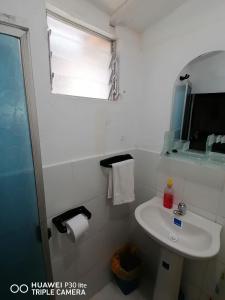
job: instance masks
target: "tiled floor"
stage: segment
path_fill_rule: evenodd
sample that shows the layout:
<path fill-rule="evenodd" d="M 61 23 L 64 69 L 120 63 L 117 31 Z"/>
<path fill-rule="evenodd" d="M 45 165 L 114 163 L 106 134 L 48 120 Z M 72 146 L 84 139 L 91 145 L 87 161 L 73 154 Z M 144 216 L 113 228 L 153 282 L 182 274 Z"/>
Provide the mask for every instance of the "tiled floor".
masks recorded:
<path fill-rule="evenodd" d="M 126 300 L 124 299 L 131 300 L 146 300 L 148 299 L 145 297 L 144 297 L 139 289 L 136 290 L 127 296 L 123 294 L 116 284 L 113 282 L 111 282 L 107 285 L 89 300 Z M 149 297 L 148 300 L 151 300 L 150 299 Z"/>

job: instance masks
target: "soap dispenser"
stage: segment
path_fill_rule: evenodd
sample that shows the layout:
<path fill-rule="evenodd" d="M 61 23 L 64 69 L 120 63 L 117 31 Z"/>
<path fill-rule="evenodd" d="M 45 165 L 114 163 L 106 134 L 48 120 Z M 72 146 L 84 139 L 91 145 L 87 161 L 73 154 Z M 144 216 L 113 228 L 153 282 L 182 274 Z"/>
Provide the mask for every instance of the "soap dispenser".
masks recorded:
<path fill-rule="evenodd" d="M 165 187 L 164 191 L 163 202 L 163 206 L 166 208 L 171 209 L 173 206 L 174 197 L 173 184 L 173 180 L 172 178 L 168 178 L 166 187 Z"/>

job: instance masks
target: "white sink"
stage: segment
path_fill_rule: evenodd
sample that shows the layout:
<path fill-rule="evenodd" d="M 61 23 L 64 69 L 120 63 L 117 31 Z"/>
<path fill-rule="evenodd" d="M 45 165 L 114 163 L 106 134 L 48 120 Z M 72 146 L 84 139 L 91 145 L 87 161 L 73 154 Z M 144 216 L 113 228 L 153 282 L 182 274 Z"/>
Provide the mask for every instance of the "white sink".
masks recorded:
<path fill-rule="evenodd" d="M 162 204 L 162 199 L 156 197 L 144 203 L 137 207 L 135 211 L 135 216 L 138 223 L 151 237 L 174 252 L 184 257 L 195 259 L 203 259 L 213 257 L 219 252 L 220 246 L 220 233 L 222 228 L 221 225 L 215 223 L 207 219 L 197 215 L 189 211 L 183 216 L 175 216 L 172 211 L 178 207 L 175 206 L 171 209 L 164 208 Z M 173 223 L 180 223 L 181 220 L 181 227 Z M 175 217 L 178 220 L 174 220 Z"/>

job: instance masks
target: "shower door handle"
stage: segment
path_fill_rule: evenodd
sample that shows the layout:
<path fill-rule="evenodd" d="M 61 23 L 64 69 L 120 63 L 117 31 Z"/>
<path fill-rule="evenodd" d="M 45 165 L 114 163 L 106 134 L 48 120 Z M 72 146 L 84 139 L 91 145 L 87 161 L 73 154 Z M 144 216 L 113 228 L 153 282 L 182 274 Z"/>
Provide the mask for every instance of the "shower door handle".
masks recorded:
<path fill-rule="evenodd" d="M 50 228 L 48 227 L 47 231 L 48 233 L 48 238 L 49 240 L 52 236 L 52 233 Z"/>
<path fill-rule="evenodd" d="M 39 224 L 36 229 L 37 233 L 38 240 L 41 242 L 42 242 L 41 230 Z M 48 238 L 49 240 L 52 236 L 52 233 L 50 228 L 48 226 L 47 231 Z"/>

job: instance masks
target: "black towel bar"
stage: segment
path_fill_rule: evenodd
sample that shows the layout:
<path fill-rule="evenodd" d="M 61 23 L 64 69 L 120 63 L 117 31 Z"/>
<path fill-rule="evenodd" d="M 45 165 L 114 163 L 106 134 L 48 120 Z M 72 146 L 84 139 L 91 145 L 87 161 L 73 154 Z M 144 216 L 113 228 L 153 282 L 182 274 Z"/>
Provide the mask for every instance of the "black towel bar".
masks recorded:
<path fill-rule="evenodd" d="M 84 215 L 89 219 L 91 218 L 91 214 L 84 206 L 80 206 L 80 207 L 75 208 L 67 211 L 57 216 L 52 219 L 53 224 L 54 224 L 60 233 L 66 233 L 67 231 L 67 229 L 64 223 L 66 221 L 70 219 L 79 214 L 83 214 Z"/>
<path fill-rule="evenodd" d="M 133 157 L 129 154 L 125 154 L 123 155 L 119 155 L 105 159 L 100 161 L 100 165 L 103 167 L 108 168 L 112 168 L 112 164 L 127 160 L 133 159 Z"/>

